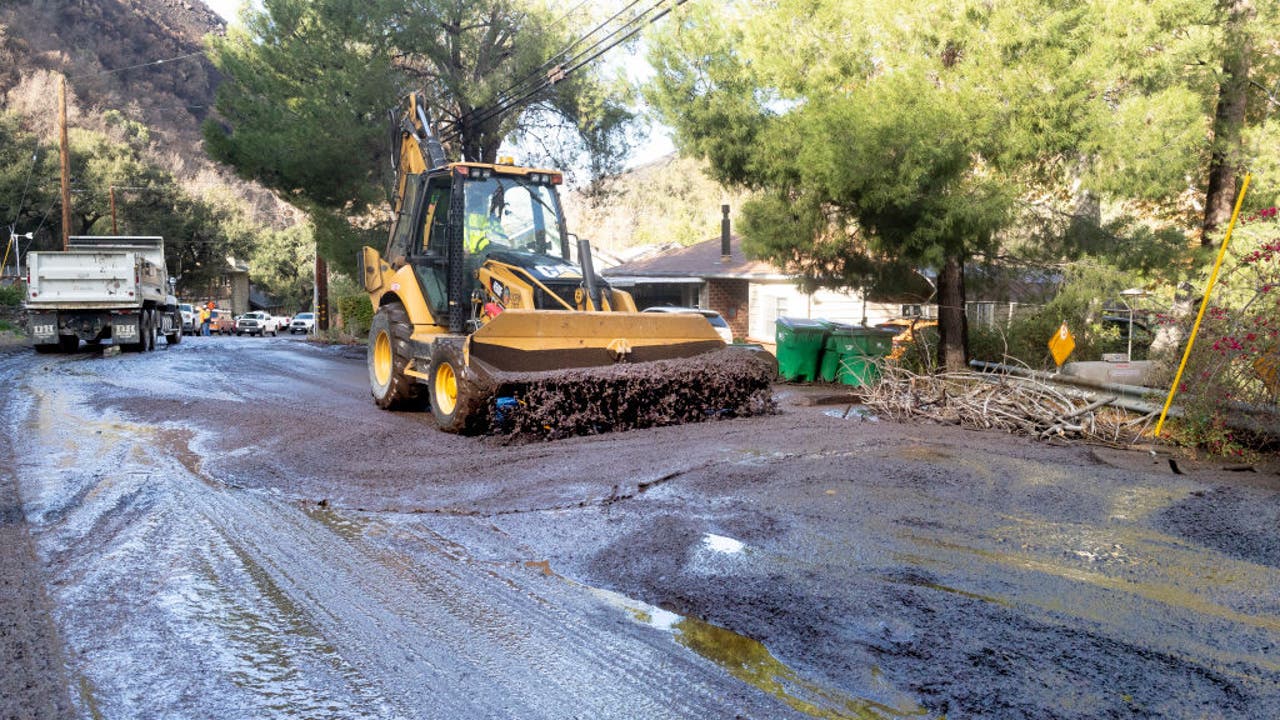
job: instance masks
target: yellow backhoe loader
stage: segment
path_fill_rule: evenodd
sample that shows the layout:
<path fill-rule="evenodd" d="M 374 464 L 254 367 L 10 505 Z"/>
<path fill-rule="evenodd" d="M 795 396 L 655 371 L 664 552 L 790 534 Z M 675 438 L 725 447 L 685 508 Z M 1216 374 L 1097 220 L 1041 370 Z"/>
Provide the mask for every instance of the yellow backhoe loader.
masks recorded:
<path fill-rule="evenodd" d="M 497 163 L 447 162 L 435 137 L 421 95 L 411 94 L 402 110 L 391 114 L 396 174 L 393 225 L 385 252 L 363 247 L 359 272 L 375 309 L 369 337 L 368 366 L 373 398 L 382 409 L 415 408 L 428 402 L 441 430 L 471 434 L 493 430 L 553 437 L 772 411 L 770 384 L 777 371 L 772 356 L 756 348 L 726 345 L 701 315 L 639 313 L 630 294 L 611 287 L 593 271 L 589 243 L 570 240 L 556 189 L 563 179 L 558 171 L 518 167 L 503 159 Z M 569 261 L 575 243 L 579 265 Z"/>

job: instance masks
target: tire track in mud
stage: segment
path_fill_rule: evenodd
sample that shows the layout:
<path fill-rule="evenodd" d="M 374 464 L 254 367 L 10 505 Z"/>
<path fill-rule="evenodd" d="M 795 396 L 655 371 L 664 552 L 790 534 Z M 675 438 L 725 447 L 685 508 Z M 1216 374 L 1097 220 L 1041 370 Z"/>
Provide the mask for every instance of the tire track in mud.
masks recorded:
<path fill-rule="evenodd" d="M 398 560 L 345 541 L 288 503 L 261 498 L 242 498 L 216 494 L 202 496 L 227 532 L 255 558 L 290 599 L 299 604 L 346 659 L 369 674 L 410 714 L 413 708 L 433 708 L 430 717 L 685 717 L 724 714 L 727 682 L 689 657 L 681 657 L 616 628 L 600 629 L 593 625 L 606 613 L 583 594 L 538 580 L 538 573 L 499 576 L 484 568 L 444 557 L 438 565 Z M 782 708 L 771 707 L 765 712 L 773 718 L 788 715 Z"/>
<path fill-rule="evenodd" d="M 667 638 L 632 627 L 587 594 L 530 570 L 498 574 L 448 554 L 403 555 L 338 532 L 271 492 L 233 490 L 205 472 L 188 444 L 200 431 L 181 426 L 137 425 L 108 413 L 102 417 L 87 409 L 87 392 L 66 375 L 28 378 L 32 406 L 25 422 L 56 450 L 26 458 L 21 480 L 36 491 L 32 509 L 42 553 L 55 572 L 59 623 L 68 629 L 81 710 L 121 717 L 160 714 L 362 717 L 590 717 L 793 716 L 787 708 L 751 692 L 690 653 L 673 650 Z"/>
<path fill-rule="evenodd" d="M 51 615 L 52 609 L 25 516 L 16 468 L 19 445 L 16 419 L 24 412 L 26 402 L 15 394 L 0 394 L 0 417 L 5 420 L 0 443 L 0 655 L 5 658 L 5 669 L 0 678 L 0 717 L 39 720 L 62 718 L 69 715 L 71 708 L 62 667 L 64 661 L 60 640 Z M 32 350 L 25 345 L 0 349 L 0 378 L 16 380 Z M 16 386 L 16 381 L 5 385 Z"/>

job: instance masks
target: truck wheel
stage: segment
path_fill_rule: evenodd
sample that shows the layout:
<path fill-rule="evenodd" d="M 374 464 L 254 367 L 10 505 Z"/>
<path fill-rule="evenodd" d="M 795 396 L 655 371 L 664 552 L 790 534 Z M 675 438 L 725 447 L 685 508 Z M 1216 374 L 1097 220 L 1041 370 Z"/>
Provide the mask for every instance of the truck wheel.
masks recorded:
<path fill-rule="evenodd" d="M 390 303 L 378 309 L 372 320 L 369 337 L 367 360 L 372 394 L 377 405 L 387 410 L 416 408 L 421 406 L 421 387 L 404 372 L 409 363 L 408 340 L 412 331 L 407 314 L 400 303 Z"/>
<path fill-rule="evenodd" d="M 146 311 L 144 313 L 142 341 L 143 339 L 143 352 L 150 352 L 155 350 L 157 332 L 155 311 Z"/>
<path fill-rule="evenodd" d="M 437 343 L 433 349 L 430 371 L 430 400 L 432 412 L 439 427 L 445 432 L 467 434 L 475 431 L 480 426 L 478 409 L 480 402 L 479 394 L 471 383 L 464 378 L 460 354 L 452 347 Z"/>
<path fill-rule="evenodd" d="M 168 345 L 175 345 L 180 343 L 183 335 L 182 324 L 180 315 L 175 315 L 171 317 L 171 325 L 170 332 L 165 335 Z"/>
<path fill-rule="evenodd" d="M 69 336 L 64 335 L 59 337 L 57 348 L 59 352 L 68 353 L 77 351 L 79 347 L 79 338 L 74 335 Z"/>

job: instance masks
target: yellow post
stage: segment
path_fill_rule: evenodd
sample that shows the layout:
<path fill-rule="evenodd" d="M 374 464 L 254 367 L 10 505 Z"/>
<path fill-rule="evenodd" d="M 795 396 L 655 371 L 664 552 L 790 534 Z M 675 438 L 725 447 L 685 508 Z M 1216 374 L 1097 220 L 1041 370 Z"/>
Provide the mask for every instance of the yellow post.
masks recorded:
<path fill-rule="evenodd" d="M 1248 187 L 1251 179 L 1251 174 L 1246 174 L 1225 236 L 1221 246 L 1207 286 L 1185 350 L 1157 424 L 1155 430 L 1155 437 L 1159 437 L 1167 414 L 1175 396 L 1192 349 L 1222 263 Z"/>

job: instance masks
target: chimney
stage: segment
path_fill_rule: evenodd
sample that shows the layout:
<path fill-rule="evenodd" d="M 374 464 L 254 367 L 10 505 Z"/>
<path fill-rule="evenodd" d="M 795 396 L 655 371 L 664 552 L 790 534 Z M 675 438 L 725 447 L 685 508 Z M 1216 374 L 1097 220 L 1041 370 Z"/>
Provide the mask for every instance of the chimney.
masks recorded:
<path fill-rule="evenodd" d="M 721 207 L 722 212 L 721 233 L 721 251 L 722 255 L 721 260 L 723 264 L 729 262 L 731 254 L 730 243 L 730 221 L 729 216 L 730 206 L 724 203 Z"/>

